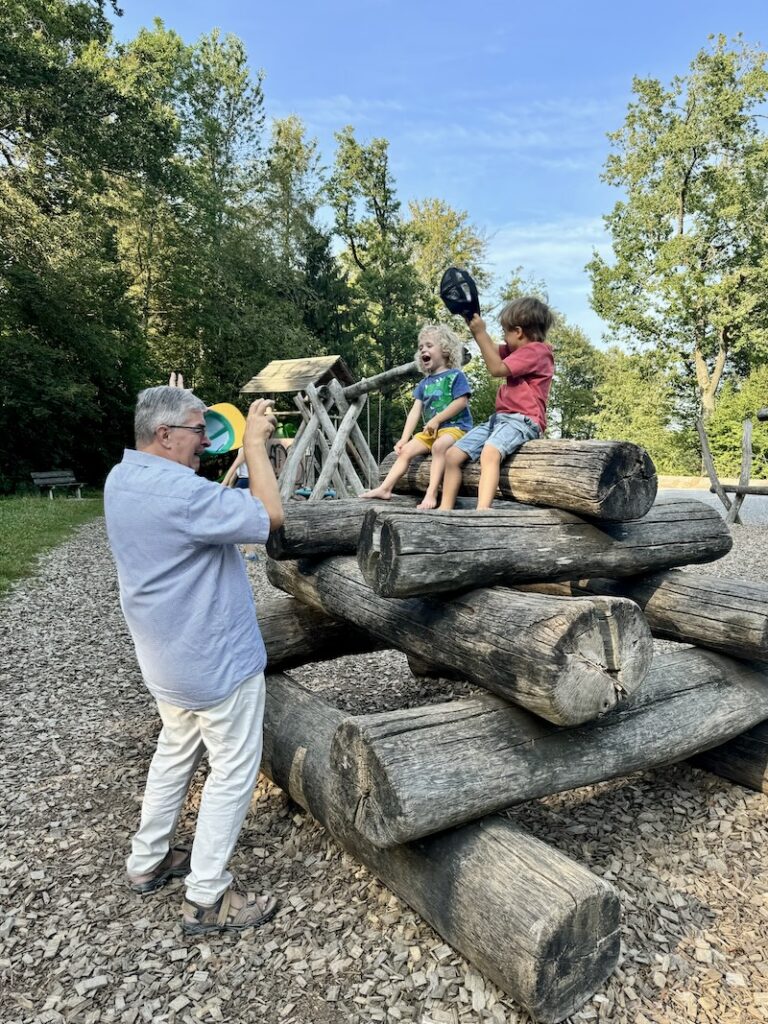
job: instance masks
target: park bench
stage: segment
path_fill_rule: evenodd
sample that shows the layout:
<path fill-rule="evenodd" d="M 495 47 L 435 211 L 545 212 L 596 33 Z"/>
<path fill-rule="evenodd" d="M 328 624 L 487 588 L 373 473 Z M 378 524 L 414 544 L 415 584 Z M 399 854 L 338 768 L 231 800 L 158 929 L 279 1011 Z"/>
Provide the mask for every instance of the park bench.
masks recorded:
<path fill-rule="evenodd" d="M 717 476 L 702 419 L 698 419 L 697 426 L 702 448 L 702 457 L 711 482 L 710 492 L 717 494 L 727 511 L 726 521 L 730 524 L 743 524 L 738 513 L 746 495 L 768 496 L 768 486 L 749 485 L 752 460 L 752 419 L 746 419 L 743 424 L 742 445 L 742 458 L 739 483 L 734 485 L 722 484 Z M 761 422 L 768 421 L 768 407 L 757 410 L 756 419 Z M 734 495 L 733 503 L 727 494 Z"/>
<path fill-rule="evenodd" d="M 56 471 L 36 472 L 31 473 L 33 483 L 42 491 L 47 490 L 49 499 L 53 499 L 53 492 L 56 487 L 70 488 L 76 488 L 76 498 L 80 499 L 82 483 L 77 481 L 71 470 L 54 470 Z"/>

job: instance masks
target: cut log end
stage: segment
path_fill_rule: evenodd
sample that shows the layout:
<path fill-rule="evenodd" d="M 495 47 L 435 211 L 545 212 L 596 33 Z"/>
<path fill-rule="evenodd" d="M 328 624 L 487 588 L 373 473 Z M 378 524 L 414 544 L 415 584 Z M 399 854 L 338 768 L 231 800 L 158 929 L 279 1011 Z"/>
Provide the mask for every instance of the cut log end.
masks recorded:
<path fill-rule="evenodd" d="M 599 516 L 602 520 L 619 522 L 642 518 L 648 513 L 656 498 L 658 487 L 658 479 L 654 465 L 645 449 L 627 442 L 618 442 L 604 466 L 597 485 Z"/>

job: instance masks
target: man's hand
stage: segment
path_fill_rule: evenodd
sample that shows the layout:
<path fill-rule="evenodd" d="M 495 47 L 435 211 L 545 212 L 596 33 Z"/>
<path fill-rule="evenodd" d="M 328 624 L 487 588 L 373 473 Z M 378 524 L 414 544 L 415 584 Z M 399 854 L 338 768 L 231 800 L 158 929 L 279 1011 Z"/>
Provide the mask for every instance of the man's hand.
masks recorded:
<path fill-rule="evenodd" d="M 261 399 L 253 401 L 247 414 L 246 425 L 243 440 L 243 446 L 245 450 L 255 445 L 264 445 L 274 432 L 277 426 L 277 420 L 272 411 L 272 401 L 268 399 Z"/>

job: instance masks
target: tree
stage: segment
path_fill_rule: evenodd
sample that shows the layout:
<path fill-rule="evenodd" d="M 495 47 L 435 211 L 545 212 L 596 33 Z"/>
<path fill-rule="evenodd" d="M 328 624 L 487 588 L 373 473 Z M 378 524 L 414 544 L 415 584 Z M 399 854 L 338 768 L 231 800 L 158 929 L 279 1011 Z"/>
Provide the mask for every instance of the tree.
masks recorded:
<path fill-rule="evenodd" d="M 628 353 L 617 347 L 612 347 L 603 356 L 602 380 L 597 389 L 597 411 L 594 416 L 595 429 L 594 436 L 600 439 L 629 441 L 644 447 L 649 453 L 658 471 L 664 473 L 698 473 L 697 451 L 690 431 L 682 429 L 675 422 L 674 399 L 666 377 L 656 364 L 653 354 Z"/>
<path fill-rule="evenodd" d="M 350 126 L 336 135 L 338 146 L 334 170 L 328 185 L 329 200 L 335 215 L 336 231 L 346 246 L 340 257 L 349 280 L 353 327 L 360 341 L 360 362 L 363 373 L 372 374 L 409 360 L 414 352 L 418 327 L 425 317 L 427 306 L 426 297 L 413 264 L 414 240 L 412 232 L 402 218 L 393 180 L 389 167 L 388 144 L 385 139 L 374 139 L 367 147 L 358 143 Z"/>
<path fill-rule="evenodd" d="M 715 411 L 707 426 L 708 439 L 718 473 L 722 476 L 739 476 L 742 453 L 741 444 L 744 419 L 753 419 L 757 410 L 768 404 L 768 365 L 764 365 L 753 370 L 746 379 L 740 382 L 728 381 L 723 388 Z M 755 421 L 753 425 L 752 445 L 753 459 L 751 476 L 756 479 L 768 479 L 768 424 Z"/>
<path fill-rule="evenodd" d="M 424 290 L 430 297 L 430 319 L 437 321 L 451 321 L 452 318 L 439 297 L 439 284 L 444 271 L 451 266 L 457 266 L 470 272 L 481 292 L 490 282 L 490 274 L 483 264 L 487 257 L 487 240 L 484 234 L 468 221 L 468 214 L 464 211 L 456 211 L 440 199 L 433 198 L 409 203 L 410 223 L 414 235 L 413 263 Z"/>
<path fill-rule="evenodd" d="M 145 379 L 146 366 L 134 309 L 126 297 L 128 279 L 121 262 L 113 227 L 105 216 L 101 195 L 111 176 L 156 175 L 172 149 L 172 127 L 156 106 L 131 91 L 131 84 L 110 76 L 107 55 L 109 26 L 100 3 L 33 0 L 24 4 L 11 0 L 0 9 L 0 236 L 4 240 L 0 262 L 0 340 L 4 370 L 0 384 L 0 486 L 8 488 L 28 477 L 29 470 L 68 465 L 87 480 L 99 480 L 131 431 L 132 398 Z"/>
<path fill-rule="evenodd" d="M 612 239 L 614 259 L 609 263 L 595 252 L 590 263 L 593 308 L 621 335 L 641 345 L 652 344 L 672 355 L 678 372 L 697 395 L 706 419 L 712 416 L 721 379 L 730 370 L 744 372 L 767 357 L 768 297 L 768 143 L 758 124 L 759 108 L 768 94 L 767 54 L 748 47 L 739 36 L 730 49 L 721 35 L 695 57 L 687 77 L 675 77 L 668 88 L 655 79 L 634 79 L 634 94 L 623 127 L 609 136 L 614 144 L 602 179 L 626 192 L 605 220 Z"/>

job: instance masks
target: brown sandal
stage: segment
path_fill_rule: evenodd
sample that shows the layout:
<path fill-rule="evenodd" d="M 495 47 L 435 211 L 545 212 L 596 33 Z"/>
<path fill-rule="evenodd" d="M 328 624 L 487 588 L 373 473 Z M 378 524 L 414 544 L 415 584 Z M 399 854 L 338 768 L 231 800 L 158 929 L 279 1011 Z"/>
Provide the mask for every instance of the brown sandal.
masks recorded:
<path fill-rule="evenodd" d="M 202 906 L 187 900 L 183 901 L 182 910 L 183 918 L 182 927 L 185 934 L 195 935 L 213 932 L 240 931 L 263 924 L 274 916 L 278 908 L 278 902 L 274 896 L 264 895 L 254 897 L 230 888 L 224 892 L 217 902 L 211 906 Z"/>
<path fill-rule="evenodd" d="M 132 891 L 144 895 L 151 893 L 166 885 L 171 878 L 184 876 L 190 872 L 190 851 L 184 846 L 171 847 L 161 862 L 151 872 L 137 876 L 128 876 L 129 886 Z M 179 861 L 178 857 L 179 853 L 183 855 Z"/>

